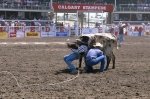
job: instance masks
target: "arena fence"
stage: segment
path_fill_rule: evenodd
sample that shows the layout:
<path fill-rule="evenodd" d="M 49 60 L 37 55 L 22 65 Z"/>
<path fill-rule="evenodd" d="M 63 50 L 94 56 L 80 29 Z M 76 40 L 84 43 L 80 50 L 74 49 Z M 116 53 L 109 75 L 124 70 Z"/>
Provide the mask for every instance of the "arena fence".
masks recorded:
<path fill-rule="evenodd" d="M 61 37 L 70 36 L 70 30 L 67 28 L 61 27 L 45 26 L 0 26 L 0 37 L 1 39 L 14 38 L 20 38 L 29 37 L 33 38 L 48 37 Z"/>
<path fill-rule="evenodd" d="M 28 37 L 33 38 L 50 37 L 61 37 L 74 36 L 78 36 L 84 34 L 89 34 L 98 33 L 107 32 L 107 33 L 109 32 L 109 28 L 105 27 L 107 26 L 93 27 L 86 27 L 80 28 L 80 26 L 78 30 L 75 28 L 71 27 L 68 25 L 63 26 L 47 25 L 49 24 L 41 25 L 39 24 L 35 26 L 31 26 L 27 25 L 27 27 L 25 24 L 21 24 L 17 26 L 16 25 L 14 26 L 4 25 L 6 26 L 0 26 L 0 39 L 15 38 L 21 38 Z M 105 28 L 104 32 L 103 29 L 103 28 Z M 77 34 L 78 33 L 80 34 Z"/>
<path fill-rule="evenodd" d="M 35 38 L 52 37 L 63 37 L 76 36 L 84 34 L 102 33 L 103 32 L 109 33 L 109 32 L 113 33 L 117 35 L 119 31 L 119 30 L 116 26 L 110 25 L 106 25 L 98 27 L 86 27 L 80 28 L 77 30 L 72 27 L 68 26 L 62 26 L 48 25 L 44 25 L 28 26 L 24 25 L 26 24 L 22 24 L 17 26 L 11 26 L 7 25 L 3 26 L 0 26 L 0 39 L 17 38 Z M 130 26 L 126 28 L 125 28 L 124 32 L 126 35 L 133 36 L 139 36 L 139 32 L 141 32 L 141 34 L 145 36 L 150 35 L 150 25 L 146 26 L 136 25 L 138 26 L 133 25 L 135 26 Z M 80 34 L 75 34 L 78 33 Z"/>

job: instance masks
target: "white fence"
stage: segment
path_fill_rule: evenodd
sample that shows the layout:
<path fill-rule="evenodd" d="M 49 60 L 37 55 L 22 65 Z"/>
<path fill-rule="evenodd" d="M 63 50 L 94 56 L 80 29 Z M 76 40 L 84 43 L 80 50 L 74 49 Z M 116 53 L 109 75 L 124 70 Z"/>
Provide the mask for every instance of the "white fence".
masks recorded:
<path fill-rule="evenodd" d="M 15 38 L 20 38 L 29 37 L 33 38 L 48 37 L 61 37 L 70 36 L 70 28 L 61 27 L 47 26 L 0 26 L 0 39 Z"/>
<path fill-rule="evenodd" d="M 40 26 L 11 26 L 7 25 L 9 26 L 0 26 L 0 39 L 15 38 L 23 38 L 28 37 L 33 38 L 50 37 L 63 37 L 72 36 L 84 34 L 90 34 L 97 33 L 108 32 L 106 33 L 110 32 L 116 34 L 119 32 L 118 29 L 113 29 L 109 26 L 110 27 L 105 26 L 105 27 L 96 27 L 98 28 L 91 27 L 79 28 L 78 32 L 77 31 L 77 30 L 72 28 L 68 26 L 67 27 L 61 26 L 57 27 L 53 25 L 52 26 L 48 25 L 44 26 L 38 25 Z M 139 32 L 141 32 L 143 36 L 144 35 L 150 35 L 150 26 L 144 26 L 146 27 L 138 26 L 130 26 L 132 27 L 127 27 L 124 32 L 126 35 L 133 36 L 139 36 Z M 79 33 L 80 34 L 75 34 L 77 33 Z M 104 28 L 104 30 L 102 29 Z"/>

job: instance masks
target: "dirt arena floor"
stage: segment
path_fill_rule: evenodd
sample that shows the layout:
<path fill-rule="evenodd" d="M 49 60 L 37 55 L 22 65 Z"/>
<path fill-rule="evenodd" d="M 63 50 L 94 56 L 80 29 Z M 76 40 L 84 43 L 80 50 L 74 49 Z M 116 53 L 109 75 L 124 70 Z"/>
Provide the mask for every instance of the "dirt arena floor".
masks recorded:
<path fill-rule="evenodd" d="M 124 43 L 120 49 L 118 50 L 115 49 L 116 61 L 116 69 L 111 69 L 112 65 L 110 65 L 109 70 L 103 73 L 96 72 L 88 74 L 87 73 L 83 73 L 75 75 L 71 75 L 66 72 L 66 65 L 63 60 L 64 55 L 69 54 L 70 50 L 66 48 L 65 42 L 67 38 L 58 38 L 28 39 L 18 39 L 0 40 L 0 99 L 150 99 L 150 37 L 126 37 Z M 99 66 L 98 65 L 93 68 L 98 70 Z M 78 61 L 75 61 L 74 64 L 78 65 Z M 69 39 L 74 40 L 74 37 Z"/>

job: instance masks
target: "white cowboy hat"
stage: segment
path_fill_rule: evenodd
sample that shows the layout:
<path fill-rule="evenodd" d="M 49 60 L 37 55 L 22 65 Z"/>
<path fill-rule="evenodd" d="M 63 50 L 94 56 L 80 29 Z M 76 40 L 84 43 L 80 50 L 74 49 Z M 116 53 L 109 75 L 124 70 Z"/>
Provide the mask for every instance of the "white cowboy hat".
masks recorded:
<path fill-rule="evenodd" d="M 102 49 L 103 45 L 100 43 L 96 43 L 96 44 L 92 46 L 97 47 L 101 47 Z"/>
<path fill-rule="evenodd" d="M 127 24 L 123 24 L 120 26 L 125 26 Z"/>

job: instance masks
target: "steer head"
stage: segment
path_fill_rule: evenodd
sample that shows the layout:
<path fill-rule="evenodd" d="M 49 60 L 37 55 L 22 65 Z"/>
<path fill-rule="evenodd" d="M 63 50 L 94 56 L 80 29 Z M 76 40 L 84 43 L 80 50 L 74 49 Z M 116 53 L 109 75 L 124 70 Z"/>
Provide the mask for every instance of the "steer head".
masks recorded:
<path fill-rule="evenodd" d="M 95 39 L 94 34 L 85 34 L 79 37 L 80 40 L 81 38 L 81 40 L 85 38 L 88 38 L 88 42 L 87 43 L 90 48 L 93 44 L 97 43 L 95 41 Z"/>

